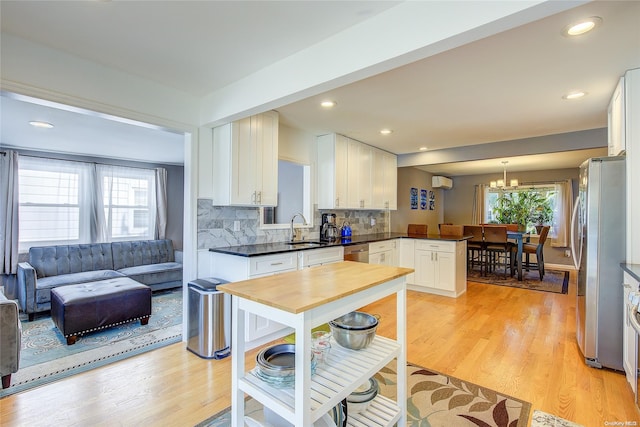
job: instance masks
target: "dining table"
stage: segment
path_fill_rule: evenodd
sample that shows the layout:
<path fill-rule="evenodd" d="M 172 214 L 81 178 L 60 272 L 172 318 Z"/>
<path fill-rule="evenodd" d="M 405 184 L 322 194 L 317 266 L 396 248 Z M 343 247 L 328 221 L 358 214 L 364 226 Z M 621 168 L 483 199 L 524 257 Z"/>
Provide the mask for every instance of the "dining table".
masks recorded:
<path fill-rule="evenodd" d="M 518 280 L 521 281 L 523 280 L 522 266 L 522 262 L 523 246 L 524 241 L 529 242 L 530 238 L 530 233 L 521 231 L 511 231 L 507 230 L 507 238 L 511 239 L 516 241 L 517 249 L 517 256 L 516 260 L 518 275 Z"/>

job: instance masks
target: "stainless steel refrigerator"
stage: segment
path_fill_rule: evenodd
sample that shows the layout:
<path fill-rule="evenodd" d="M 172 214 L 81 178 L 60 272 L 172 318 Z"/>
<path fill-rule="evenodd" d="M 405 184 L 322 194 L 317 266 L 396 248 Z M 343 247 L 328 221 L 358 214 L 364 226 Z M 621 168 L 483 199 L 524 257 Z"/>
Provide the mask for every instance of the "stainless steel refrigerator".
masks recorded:
<path fill-rule="evenodd" d="M 574 262 L 578 271 L 576 312 L 577 328 L 577 342 L 587 364 L 598 368 L 605 367 L 623 371 L 622 358 L 622 345 L 623 275 L 619 264 L 625 260 L 626 240 L 625 223 L 626 202 L 625 187 L 625 157 L 613 157 L 593 158 L 584 162 L 580 168 L 579 192 L 574 208 L 572 226 L 572 248 Z"/>

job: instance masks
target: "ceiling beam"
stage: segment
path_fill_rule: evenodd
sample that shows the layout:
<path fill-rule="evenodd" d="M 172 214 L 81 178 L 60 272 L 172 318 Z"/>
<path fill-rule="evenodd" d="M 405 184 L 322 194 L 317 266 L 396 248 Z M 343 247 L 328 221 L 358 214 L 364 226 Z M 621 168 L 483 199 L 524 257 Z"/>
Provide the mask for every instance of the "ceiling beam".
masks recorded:
<path fill-rule="evenodd" d="M 418 166 L 500 158 L 539 154 L 544 154 L 605 147 L 607 147 L 607 127 L 589 130 L 536 137 L 460 147 L 400 155 L 398 157 L 398 167 Z"/>

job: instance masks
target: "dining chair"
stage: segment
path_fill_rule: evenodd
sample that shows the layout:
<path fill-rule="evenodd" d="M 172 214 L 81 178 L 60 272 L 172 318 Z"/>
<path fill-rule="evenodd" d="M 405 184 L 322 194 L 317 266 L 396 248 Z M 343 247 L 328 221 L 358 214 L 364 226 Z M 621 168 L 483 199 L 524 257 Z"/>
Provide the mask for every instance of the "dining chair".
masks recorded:
<path fill-rule="evenodd" d="M 427 233 L 428 225 L 426 224 L 408 224 L 408 229 L 407 234 L 412 235 L 425 235 L 426 237 Z"/>
<path fill-rule="evenodd" d="M 468 236 L 473 236 L 467 240 L 467 261 L 469 270 L 473 269 L 474 265 L 477 263 L 480 267 L 482 274 L 484 270 L 483 262 L 484 248 L 483 227 L 479 225 L 463 225 L 463 235 Z"/>
<path fill-rule="evenodd" d="M 538 244 L 532 243 L 523 243 L 523 254 L 525 257 L 525 268 L 528 272 L 530 268 L 530 255 L 535 253 L 536 257 L 536 264 L 539 272 L 540 280 L 544 280 L 543 279 L 545 273 L 544 262 L 544 255 L 543 248 L 547 238 L 551 226 L 543 226 L 539 236 Z"/>
<path fill-rule="evenodd" d="M 440 224 L 440 235 L 453 236 L 463 236 L 464 227 L 462 225 L 444 224 Z"/>
<path fill-rule="evenodd" d="M 486 271 L 495 271 L 496 265 L 502 265 L 504 268 L 504 274 L 506 279 L 512 265 L 512 251 L 513 243 L 509 242 L 507 238 L 507 226 L 490 226 L 484 228 L 485 267 Z"/>
<path fill-rule="evenodd" d="M 519 224 L 503 224 L 507 227 L 507 231 L 511 231 L 515 232 L 519 231 Z"/>
<path fill-rule="evenodd" d="M 442 232 L 442 226 L 445 225 L 454 225 L 451 223 L 441 223 L 439 224 L 438 225 L 438 226 L 440 234 L 445 234 L 443 233 Z"/>

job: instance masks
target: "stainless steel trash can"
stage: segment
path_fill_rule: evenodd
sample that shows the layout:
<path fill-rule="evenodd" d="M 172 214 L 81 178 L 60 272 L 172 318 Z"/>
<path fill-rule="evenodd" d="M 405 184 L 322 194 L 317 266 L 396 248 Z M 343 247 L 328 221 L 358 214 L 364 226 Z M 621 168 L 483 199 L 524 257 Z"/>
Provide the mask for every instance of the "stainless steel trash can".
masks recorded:
<path fill-rule="evenodd" d="M 217 286 L 228 282 L 224 280 L 215 278 L 195 279 L 188 283 L 188 332 L 187 349 L 200 357 L 208 359 L 221 359 L 230 355 L 231 321 L 231 296 L 217 290 Z"/>

